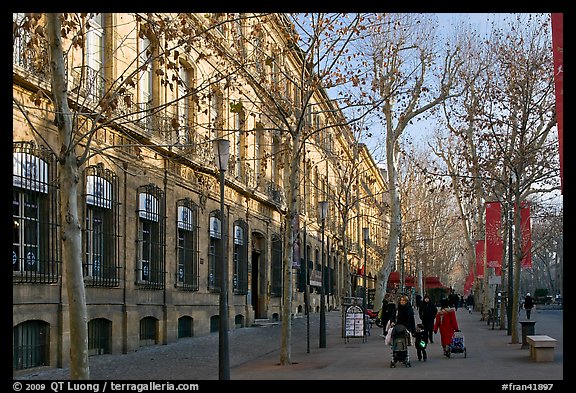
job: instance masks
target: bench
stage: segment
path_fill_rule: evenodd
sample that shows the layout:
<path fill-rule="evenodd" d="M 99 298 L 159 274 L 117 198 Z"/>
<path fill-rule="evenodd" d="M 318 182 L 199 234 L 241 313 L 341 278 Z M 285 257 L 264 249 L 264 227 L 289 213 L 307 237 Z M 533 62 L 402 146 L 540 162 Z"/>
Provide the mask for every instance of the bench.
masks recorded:
<path fill-rule="evenodd" d="M 546 335 L 529 335 L 525 337 L 527 341 L 530 346 L 530 358 L 538 362 L 546 362 L 554 360 L 554 349 L 557 345 L 557 340 L 553 338 Z"/>

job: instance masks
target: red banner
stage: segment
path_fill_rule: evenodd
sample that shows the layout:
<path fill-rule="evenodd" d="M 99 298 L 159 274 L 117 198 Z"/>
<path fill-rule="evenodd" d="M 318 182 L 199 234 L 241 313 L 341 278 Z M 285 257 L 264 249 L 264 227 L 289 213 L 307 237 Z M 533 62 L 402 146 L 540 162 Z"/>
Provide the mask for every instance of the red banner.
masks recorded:
<path fill-rule="evenodd" d="M 464 295 L 468 295 L 471 291 L 473 285 L 474 279 L 474 275 L 472 271 L 470 271 L 466 279 L 464 286 Z"/>
<path fill-rule="evenodd" d="M 530 204 L 527 202 L 522 202 L 520 211 L 521 219 L 520 225 L 521 229 L 521 248 L 522 252 L 521 267 L 524 268 L 532 268 L 532 262 L 531 249 L 532 245 L 531 240 L 531 233 L 530 210 Z"/>
<path fill-rule="evenodd" d="M 479 278 L 483 278 L 484 276 L 484 250 L 485 246 L 483 238 L 482 240 L 477 240 L 476 243 L 476 277 Z"/>
<path fill-rule="evenodd" d="M 499 268 L 495 270 L 500 270 L 502 266 L 503 252 L 503 241 L 501 235 L 502 222 L 501 219 L 501 202 L 486 202 L 485 222 L 485 254 L 487 267 Z"/>
<path fill-rule="evenodd" d="M 552 40 L 553 52 L 555 92 L 556 98 L 556 107 L 557 123 L 559 147 L 560 177 L 561 192 L 563 193 L 563 13 L 551 13 Z"/>

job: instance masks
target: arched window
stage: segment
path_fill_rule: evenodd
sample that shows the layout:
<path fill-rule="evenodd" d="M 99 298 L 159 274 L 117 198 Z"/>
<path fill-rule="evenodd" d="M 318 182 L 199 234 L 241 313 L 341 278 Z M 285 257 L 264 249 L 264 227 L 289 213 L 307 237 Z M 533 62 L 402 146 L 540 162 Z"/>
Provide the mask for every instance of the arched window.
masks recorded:
<path fill-rule="evenodd" d="M 13 369 L 18 370 L 49 365 L 49 361 L 48 357 L 49 351 L 49 326 L 46 322 L 37 320 L 22 322 L 13 328 Z"/>
<path fill-rule="evenodd" d="M 137 193 L 138 218 L 137 247 L 138 256 L 137 267 L 137 284 L 142 285 L 147 288 L 160 289 L 164 288 L 165 261 L 164 260 L 165 236 L 165 199 L 163 191 L 159 188 L 152 184 L 139 187 Z"/>
<path fill-rule="evenodd" d="M 140 323 L 140 332 L 139 336 L 140 342 L 140 346 L 156 345 L 158 336 L 157 331 L 158 319 L 151 316 L 141 318 Z"/>
<path fill-rule="evenodd" d="M 88 322 L 88 345 L 89 355 L 96 355 L 111 354 L 112 342 L 112 323 L 110 320 L 103 318 L 96 318 Z"/>
<path fill-rule="evenodd" d="M 177 259 L 176 284 L 179 288 L 198 291 L 199 287 L 198 245 L 198 219 L 197 206 L 188 198 L 177 201 Z"/>
<path fill-rule="evenodd" d="M 55 156 L 43 149 L 35 148 L 32 143 L 24 142 L 15 142 L 13 146 L 13 271 L 13 282 L 40 283 L 52 283 L 58 280 L 59 251 L 58 232 L 58 217 Z"/>
<path fill-rule="evenodd" d="M 183 316 L 178 319 L 178 338 L 193 337 L 193 318 L 189 316 Z"/>
<path fill-rule="evenodd" d="M 234 223 L 233 254 L 233 289 L 234 293 L 243 295 L 247 293 L 248 289 L 248 224 L 242 220 L 239 220 Z"/>
<path fill-rule="evenodd" d="M 209 232 L 208 266 L 208 289 L 212 291 L 219 291 L 221 284 L 221 251 L 220 242 L 225 240 L 225 235 L 224 230 L 225 226 L 223 226 L 220 217 L 220 211 L 214 211 L 210 213 Z"/>
<path fill-rule="evenodd" d="M 118 186 L 117 176 L 111 171 L 104 168 L 102 164 L 86 167 L 84 172 L 85 186 L 84 200 L 85 204 L 85 219 L 83 231 L 84 255 L 83 268 L 86 284 L 93 286 L 117 286 L 119 282 L 119 265 L 118 261 L 119 231 Z"/>

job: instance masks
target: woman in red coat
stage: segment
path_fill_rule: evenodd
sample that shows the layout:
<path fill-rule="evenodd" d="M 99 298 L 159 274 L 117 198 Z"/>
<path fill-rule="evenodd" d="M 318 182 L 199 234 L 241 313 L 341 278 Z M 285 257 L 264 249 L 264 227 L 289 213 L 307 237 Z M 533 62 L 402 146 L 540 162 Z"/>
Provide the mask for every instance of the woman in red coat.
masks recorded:
<path fill-rule="evenodd" d="M 449 358 L 450 356 L 450 345 L 455 331 L 459 330 L 455 312 L 454 309 L 449 308 L 449 302 L 446 298 L 441 300 L 441 309 L 436 316 L 434 326 L 434 331 L 435 335 L 440 330 L 441 344 L 444 350 L 444 355 Z"/>

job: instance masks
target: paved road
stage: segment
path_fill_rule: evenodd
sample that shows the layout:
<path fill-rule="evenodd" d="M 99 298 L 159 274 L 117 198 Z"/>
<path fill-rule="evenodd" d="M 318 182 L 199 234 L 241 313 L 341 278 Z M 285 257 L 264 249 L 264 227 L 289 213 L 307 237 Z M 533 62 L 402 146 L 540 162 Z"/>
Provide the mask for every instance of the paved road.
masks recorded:
<path fill-rule="evenodd" d="M 563 310 L 537 310 L 532 319 L 536 321 L 534 333 L 550 335 L 558 340 L 554 362 L 535 362 L 529 358 L 529 349 L 521 349 L 521 344 L 511 344 L 511 338 L 505 329 L 494 328 L 481 320 L 478 312 L 469 313 L 464 309 L 458 309 L 457 314 L 460 327 L 465 336 L 466 356 L 455 354 L 449 359 L 443 357 L 438 336 L 434 343 L 428 346 L 428 362 L 418 362 L 414 347 L 409 348 L 412 367 L 390 368 L 391 350 L 380 336 L 381 329 L 374 327 L 365 341 L 360 338 L 342 339 L 342 315 L 340 311 L 326 312 L 327 332 L 327 348 L 319 348 L 319 314 L 294 319 L 292 336 L 291 365 L 279 366 L 280 325 L 272 325 L 231 330 L 229 334 L 231 379 L 236 380 L 439 380 L 525 381 L 532 382 L 544 381 L 561 383 L 564 378 L 563 361 Z M 90 371 L 92 380 L 168 380 L 205 381 L 218 379 L 218 333 L 205 336 L 181 339 L 177 342 L 166 345 L 143 347 L 138 351 L 122 355 L 105 355 L 90 357 Z M 26 380 L 69 380 L 69 370 L 42 368 L 16 374 L 13 379 Z"/>

